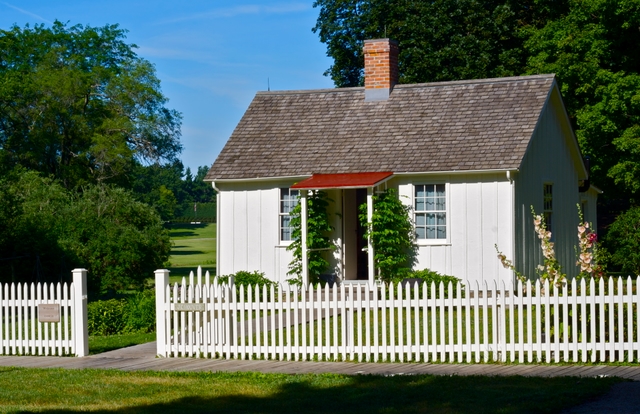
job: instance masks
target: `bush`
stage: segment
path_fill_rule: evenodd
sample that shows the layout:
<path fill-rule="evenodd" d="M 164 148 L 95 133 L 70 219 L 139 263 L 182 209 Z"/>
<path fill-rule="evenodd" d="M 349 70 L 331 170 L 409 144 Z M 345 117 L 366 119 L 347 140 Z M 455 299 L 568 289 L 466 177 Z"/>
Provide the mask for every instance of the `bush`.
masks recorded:
<path fill-rule="evenodd" d="M 89 335 L 94 335 L 103 336 L 123 333 L 126 326 L 126 310 L 127 304 L 125 300 L 119 299 L 111 299 L 109 300 L 90 302 L 87 307 L 88 313 L 88 331 Z"/>
<path fill-rule="evenodd" d="M 277 283 L 265 277 L 264 273 L 256 271 L 252 272 L 244 271 L 239 271 L 234 274 L 230 275 L 219 276 L 220 283 L 229 283 L 230 278 L 234 276 L 234 284 L 236 288 L 236 293 L 239 298 L 240 285 L 245 287 L 245 296 L 247 287 L 250 286 L 255 289 L 255 285 L 260 287 L 260 292 L 262 292 L 262 287 L 266 285 L 269 296 L 270 287 L 274 286 L 277 293 Z"/>
<path fill-rule="evenodd" d="M 610 259 L 613 264 L 618 267 L 627 274 L 640 275 L 640 206 L 635 206 L 618 216 L 614 222 L 609 228 L 606 238 L 606 244 L 611 253 Z"/>
<path fill-rule="evenodd" d="M 422 288 L 422 282 L 426 282 L 428 287 L 427 294 L 430 299 L 431 295 L 431 287 L 432 283 L 435 283 L 437 290 L 436 295 L 439 295 L 439 289 L 440 283 L 444 283 L 444 287 L 445 297 L 449 297 L 449 282 L 451 282 L 454 296 L 455 297 L 457 286 L 459 282 L 464 290 L 464 286 L 461 282 L 461 280 L 453 276 L 445 275 L 439 273 L 428 269 L 424 269 L 422 270 L 417 270 L 410 273 L 409 280 L 416 279 L 420 281 L 419 287 Z"/>
<path fill-rule="evenodd" d="M 127 299 L 115 299 L 94 301 L 88 304 L 88 331 L 89 335 L 103 336 L 135 332 L 146 333 L 155 331 L 155 293 L 152 289 L 135 294 Z"/>

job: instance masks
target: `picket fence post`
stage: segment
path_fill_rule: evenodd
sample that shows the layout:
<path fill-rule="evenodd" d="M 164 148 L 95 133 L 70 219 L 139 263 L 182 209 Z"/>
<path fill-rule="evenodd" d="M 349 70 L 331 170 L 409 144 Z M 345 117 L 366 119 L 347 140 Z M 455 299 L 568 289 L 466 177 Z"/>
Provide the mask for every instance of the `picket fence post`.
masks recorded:
<path fill-rule="evenodd" d="M 75 356 L 82 357 L 89 355 L 88 337 L 87 296 L 87 269 L 75 269 L 72 271 L 73 279 L 73 291 L 74 311 L 73 324 L 74 328 L 73 333 L 75 345 Z"/>
<path fill-rule="evenodd" d="M 160 356 L 167 357 L 167 349 L 168 345 L 166 328 L 167 324 L 166 322 L 167 314 L 165 311 L 169 304 L 165 304 L 167 296 L 167 288 L 169 284 L 169 275 L 170 271 L 166 269 L 159 269 L 155 271 L 155 283 L 156 305 L 156 354 Z"/>

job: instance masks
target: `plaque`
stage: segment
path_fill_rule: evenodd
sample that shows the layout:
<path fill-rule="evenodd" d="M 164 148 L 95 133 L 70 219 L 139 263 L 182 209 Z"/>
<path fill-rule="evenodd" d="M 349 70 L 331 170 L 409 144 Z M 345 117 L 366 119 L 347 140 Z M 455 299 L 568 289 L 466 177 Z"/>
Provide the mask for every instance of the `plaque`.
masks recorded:
<path fill-rule="evenodd" d="M 206 310 L 205 303 L 175 303 L 175 308 L 174 306 L 175 311 L 194 311 L 203 312 Z"/>
<path fill-rule="evenodd" d="M 60 304 L 38 304 L 38 322 L 60 322 Z"/>

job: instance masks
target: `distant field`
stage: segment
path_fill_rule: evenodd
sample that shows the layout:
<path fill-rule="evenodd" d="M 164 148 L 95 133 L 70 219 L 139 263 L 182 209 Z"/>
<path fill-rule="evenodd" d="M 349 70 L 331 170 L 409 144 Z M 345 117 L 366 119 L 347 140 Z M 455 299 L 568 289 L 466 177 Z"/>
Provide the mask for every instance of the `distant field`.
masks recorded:
<path fill-rule="evenodd" d="M 215 275 L 216 257 L 216 224 L 212 223 L 193 224 L 185 223 L 171 224 L 169 228 L 171 238 L 173 245 L 169 260 L 172 265 L 168 268 L 171 272 L 171 283 L 178 282 L 182 276 L 187 276 L 191 270 L 196 270 L 198 266 L 202 266 L 204 271 L 208 270 Z"/>

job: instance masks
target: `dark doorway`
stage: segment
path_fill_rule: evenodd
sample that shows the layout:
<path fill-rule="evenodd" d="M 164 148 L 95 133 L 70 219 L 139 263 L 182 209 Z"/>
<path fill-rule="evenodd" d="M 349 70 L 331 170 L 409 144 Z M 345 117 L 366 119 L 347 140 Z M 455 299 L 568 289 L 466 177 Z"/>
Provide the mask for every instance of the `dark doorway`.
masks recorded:
<path fill-rule="evenodd" d="M 367 248 L 368 246 L 366 238 L 365 240 L 366 227 L 362 225 L 359 219 L 360 211 L 360 206 L 367 203 L 367 189 L 356 189 L 356 201 L 358 221 L 356 235 L 357 245 L 357 280 L 368 280 L 368 255 Z"/>

